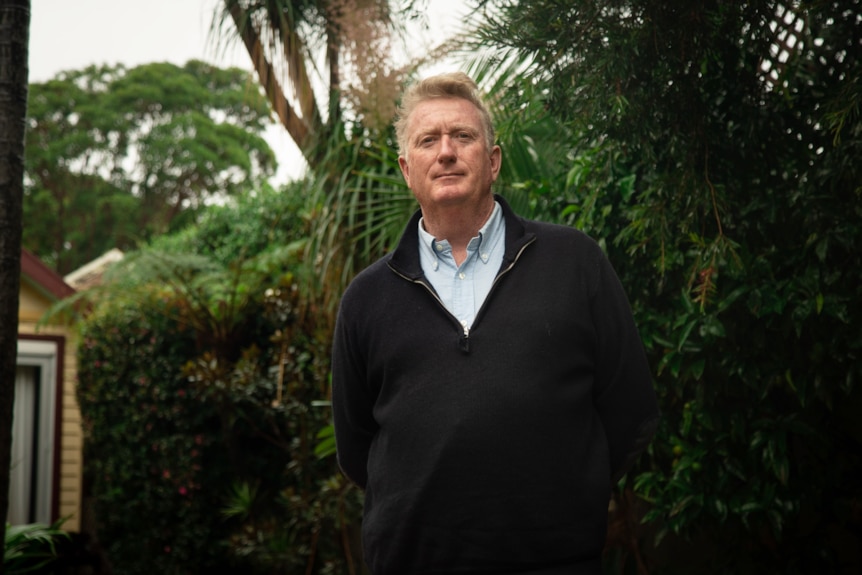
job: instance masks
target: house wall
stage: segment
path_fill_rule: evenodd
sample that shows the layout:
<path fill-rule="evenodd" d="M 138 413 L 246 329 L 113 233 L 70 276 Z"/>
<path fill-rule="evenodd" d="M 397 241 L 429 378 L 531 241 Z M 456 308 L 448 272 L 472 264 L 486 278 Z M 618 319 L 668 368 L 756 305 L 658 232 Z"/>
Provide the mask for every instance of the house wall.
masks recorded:
<path fill-rule="evenodd" d="M 76 398 L 77 374 L 77 344 L 73 330 L 63 325 L 36 325 L 54 301 L 22 276 L 19 309 L 19 339 L 39 339 L 57 341 L 60 355 L 59 361 L 61 372 L 58 406 L 59 451 L 55 458 L 54 480 L 55 490 L 55 519 L 69 517 L 62 527 L 68 531 L 79 532 L 81 527 L 83 460 L 83 439 L 80 410 Z"/>

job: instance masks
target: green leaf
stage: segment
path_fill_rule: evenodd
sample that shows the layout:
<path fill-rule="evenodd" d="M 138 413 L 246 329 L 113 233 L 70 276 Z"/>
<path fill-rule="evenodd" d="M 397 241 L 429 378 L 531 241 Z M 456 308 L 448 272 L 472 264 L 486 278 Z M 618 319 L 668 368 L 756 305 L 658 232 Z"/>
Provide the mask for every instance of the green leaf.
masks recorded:
<path fill-rule="evenodd" d="M 314 448 L 314 454 L 319 460 L 336 454 L 336 447 L 334 426 L 330 424 L 319 430 L 316 436 L 319 441 Z"/>
<path fill-rule="evenodd" d="M 697 326 L 699 322 L 698 318 L 690 318 L 687 322 L 679 334 L 677 340 L 676 349 L 678 351 L 682 350 L 690 335 L 692 330 Z"/>

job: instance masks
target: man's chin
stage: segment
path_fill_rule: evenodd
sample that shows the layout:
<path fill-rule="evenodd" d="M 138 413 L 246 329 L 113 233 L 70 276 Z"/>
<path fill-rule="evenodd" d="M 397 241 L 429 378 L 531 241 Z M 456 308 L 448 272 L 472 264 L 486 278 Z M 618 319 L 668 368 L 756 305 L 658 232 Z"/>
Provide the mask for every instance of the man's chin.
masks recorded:
<path fill-rule="evenodd" d="M 440 205 L 459 205 L 469 201 L 471 198 L 475 198 L 475 195 L 458 186 L 453 185 L 436 189 L 431 200 Z"/>

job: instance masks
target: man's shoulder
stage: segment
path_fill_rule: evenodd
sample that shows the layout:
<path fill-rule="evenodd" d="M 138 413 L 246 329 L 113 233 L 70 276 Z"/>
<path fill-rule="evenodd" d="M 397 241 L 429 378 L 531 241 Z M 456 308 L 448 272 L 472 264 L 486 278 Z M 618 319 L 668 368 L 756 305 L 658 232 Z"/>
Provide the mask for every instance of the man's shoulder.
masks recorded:
<path fill-rule="evenodd" d="M 367 292 L 379 290 L 383 283 L 393 278 L 395 275 L 389 267 L 388 263 L 393 255 L 390 253 L 383 256 L 359 272 L 350 282 L 346 289 L 343 297 L 357 297 Z"/>

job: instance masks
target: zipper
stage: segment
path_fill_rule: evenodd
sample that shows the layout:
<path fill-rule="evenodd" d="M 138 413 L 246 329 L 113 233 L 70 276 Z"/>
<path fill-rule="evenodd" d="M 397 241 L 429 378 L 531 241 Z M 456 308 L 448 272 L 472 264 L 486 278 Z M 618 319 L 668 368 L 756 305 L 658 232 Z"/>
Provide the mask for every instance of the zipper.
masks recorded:
<path fill-rule="evenodd" d="M 462 325 L 460 321 L 448 310 L 442 300 L 430 284 L 421 278 L 412 278 L 407 276 L 400 272 L 390 265 L 390 270 L 403 279 L 410 282 L 424 287 L 438 304 L 442 310 L 463 333 L 459 338 L 459 347 L 463 353 L 469 353 L 469 337 L 470 327 Z"/>
<path fill-rule="evenodd" d="M 526 248 L 536 240 L 535 235 L 521 247 L 507 267 L 499 272 L 492 283 L 492 284 L 486 297 L 476 314 L 474 321 L 475 324 L 482 314 L 490 297 L 501 278 L 512 270 Z M 465 328 L 466 331 L 469 328 Z"/>
<path fill-rule="evenodd" d="M 433 287 L 422 278 L 412 278 L 405 275 L 389 265 L 389 268 L 398 276 L 410 282 L 423 286 L 443 310 L 462 331 L 462 334 L 459 339 L 459 349 L 464 353 L 469 353 L 470 349 L 469 341 L 470 333 L 470 326 L 463 325 L 448 309 Z M 521 247 L 508 266 L 497 274 L 482 305 L 475 315 L 474 324 L 476 323 L 484 310 L 491 295 L 501 278 L 511 271 L 519 259 L 526 248 L 535 241 L 535 237 L 533 237 Z"/>

